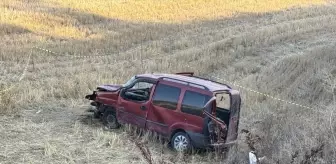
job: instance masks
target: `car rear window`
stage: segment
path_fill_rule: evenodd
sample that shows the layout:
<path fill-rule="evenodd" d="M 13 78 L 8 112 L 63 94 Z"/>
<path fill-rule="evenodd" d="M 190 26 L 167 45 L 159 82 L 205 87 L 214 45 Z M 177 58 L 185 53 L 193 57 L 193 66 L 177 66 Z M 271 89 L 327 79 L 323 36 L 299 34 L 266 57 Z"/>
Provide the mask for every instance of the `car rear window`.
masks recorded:
<path fill-rule="evenodd" d="M 191 91 L 186 91 L 182 102 L 182 106 L 181 110 L 182 112 L 198 116 L 201 116 L 204 105 L 208 102 L 211 97 L 207 95 Z"/>
<path fill-rule="evenodd" d="M 158 84 L 158 86 L 156 87 L 153 99 L 153 104 L 159 106 L 163 107 L 167 109 L 176 110 L 181 90 L 180 88 L 175 87 L 163 84 Z"/>
<path fill-rule="evenodd" d="M 216 95 L 216 99 L 217 109 L 224 110 L 230 110 L 230 105 L 231 99 L 229 94 L 225 93 L 217 93 Z"/>

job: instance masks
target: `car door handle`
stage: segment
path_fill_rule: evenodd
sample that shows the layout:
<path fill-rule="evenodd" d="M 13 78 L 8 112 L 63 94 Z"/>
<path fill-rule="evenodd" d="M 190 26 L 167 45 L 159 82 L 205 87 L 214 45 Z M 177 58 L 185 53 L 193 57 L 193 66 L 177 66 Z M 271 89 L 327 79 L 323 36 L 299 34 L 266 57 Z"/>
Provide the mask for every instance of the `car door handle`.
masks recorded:
<path fill-rule="evenodd" d="M 144 106 L 140 106 L 141 111 L 142 110 L 146 110 L 146 107 Z"/>

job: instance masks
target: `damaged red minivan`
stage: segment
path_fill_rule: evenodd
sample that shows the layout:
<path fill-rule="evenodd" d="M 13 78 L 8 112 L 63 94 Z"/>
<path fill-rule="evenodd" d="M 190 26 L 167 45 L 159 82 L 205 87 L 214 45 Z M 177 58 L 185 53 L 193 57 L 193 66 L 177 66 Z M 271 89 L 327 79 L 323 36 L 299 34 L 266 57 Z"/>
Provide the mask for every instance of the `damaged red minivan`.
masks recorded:
<path fill-rule="evenodd" d="M 104 125 L 109 128 L 118 128 L 120 124 L 131 124 L 135 126 L 156 132 L 169 140 L 173 149 L 177 151 L 182 151 L 189 150 L 193 148 L 224 147 L 235 143 L 238 135 L 238 130 L 241 100 L 239 92 L 224 84 L 196 76 L 192 73 L 179 73 L 175 74 L 145 74 L 137 75 L 133 77 L 123 85 L 107 85 L 99 86 L 93 93 L 84 98 L 92 100 L 91 105 L 95 106 L 94 115 L 102 118 Z"/>

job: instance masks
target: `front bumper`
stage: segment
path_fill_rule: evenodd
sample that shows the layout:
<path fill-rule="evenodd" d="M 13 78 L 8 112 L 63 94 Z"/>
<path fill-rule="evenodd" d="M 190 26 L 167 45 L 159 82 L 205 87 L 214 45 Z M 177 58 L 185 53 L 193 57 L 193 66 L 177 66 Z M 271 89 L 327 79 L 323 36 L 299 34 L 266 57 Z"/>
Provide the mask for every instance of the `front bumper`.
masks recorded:
<path fill-rule="evenodd" d="M 85 96 L 85 99 L 91 100 L 95 100 L 96 96 L 96 91 L 93 92 L 93 93 Z"/>
<path fill-rule="evenodd" d="M 94 100 L 89 104 L 92 106 L 98 107 L 97 106 L 97 102 L 95 102 L 96 96 L 96 91 L 94 91 L 93 94 L 86 95 L 85 98 L 85 99 L 92 100 Z"/>

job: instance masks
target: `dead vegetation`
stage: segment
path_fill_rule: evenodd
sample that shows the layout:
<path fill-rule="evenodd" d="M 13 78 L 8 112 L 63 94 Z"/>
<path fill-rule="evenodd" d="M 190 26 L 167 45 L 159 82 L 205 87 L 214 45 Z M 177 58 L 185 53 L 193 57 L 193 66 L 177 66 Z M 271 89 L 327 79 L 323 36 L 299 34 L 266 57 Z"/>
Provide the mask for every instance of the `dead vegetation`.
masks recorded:
<path fill-rule="evenodd" d="M 76 6 L 68 5 L 76 2 L 71 0 L 61 0 L 50 3 L 38 0 L 22 1 L 0 1 L 0 92 L 15 85 L 8 91 L 0 93 L 0 137 L 0 163 L 170 163 L 247 163 L 248 152 L 253 149 L 258 155 L 267 157 L 264 163 L 336 163 L 336 123 L 335 118 L 336 96 L 336 34 L 336 8 L 333 4 L 319 5 L 321 1 L 314 1 L 313 6 L 297 8 L 283 9 L 300 3 L 307 4 L 308 1 L 282 1 L 280 6 L 267 5 L 262 1 L 235 8 L 233 1 L 227 7 L 233 9 L 228 12 L 219 7 L 215 8 L 223 15 L 201 10 L 195 15 L 187 15 L 200 7 L 185 5 L 173 5 L 169 13 L 176 11 L 176 15 L 144 14 L 141 22 L 131 21 L 136 15 L 120 15 L 116 20 L 113 11 L 106 7 L 99 11 L 96 5 L 105 0 L 91 1 L 92 6 L 85 6 L 80 2 Z M 216 76 L 282 99 L 294 101 L 307 106 L 311 106 L 313 110 L 298 107 L 241 89 L 243 100 L 240 129 L 245 129 L 240 133 L 238 145 L 225 154 L 213 152 L 201 152 L 190 155 L 181 155 L 170 151 L 165 143 L 157 142 L 148 134 L 140 136 L 132 134 L 133 130 L 126 128 L 116 131 L 104 131 L 100 123 L 85 112 L 89 103 L 82 97 L 98 85 L 106 83 L 123 83 L 134 74 L 148 72 L 179 72 L 181 71 L 194 71 L 199 75 L 210 77 Z M 105 57 L 93 58 L 73 57 L 77 55 L 110 55 Z M 29 54 L 32 55 L 25 77 L 21 79 Z M 203 21 L 176 23 L 169 20 L 185 21 L 198 17 Z M 50 53 L 31 48 L 41 47 L 58 53 Z M 115 7 L 121 10 L 123 5 L 134 2 L 130 1 Z M 183 11 L 184 15 L 178 18 L 173 18 Z M 160 11 L 154 5 L 153 11 Z M 185 10 L 176 9 L 188 6 Z"/>

